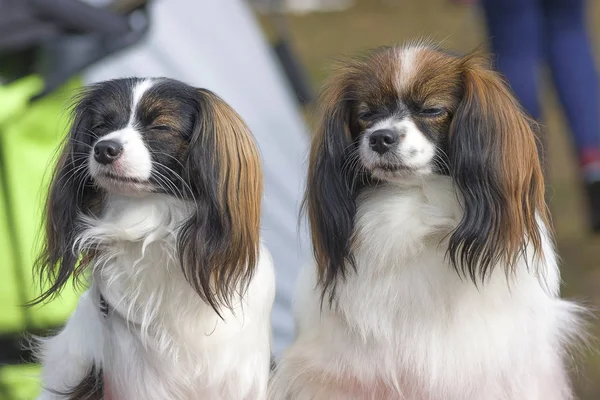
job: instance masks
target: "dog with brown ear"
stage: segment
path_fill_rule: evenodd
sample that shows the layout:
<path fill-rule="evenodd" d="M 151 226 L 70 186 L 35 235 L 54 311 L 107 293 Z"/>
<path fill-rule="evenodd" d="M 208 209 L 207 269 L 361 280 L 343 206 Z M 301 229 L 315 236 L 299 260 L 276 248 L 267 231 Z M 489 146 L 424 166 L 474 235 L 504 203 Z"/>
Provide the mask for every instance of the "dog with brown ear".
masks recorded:
<path fill-rule="evenodd" d="M 296 303 L 298 337 L 280 362 L 270 383 L 270 400 L 409 400 L 566 400 L 574 398 L 565 363 L 570 342 L 580 333 L 578 306 L 559 298 L 560 277 L 544 195 L 544 183 L 532 122 L 526 116 L 500 76 L 491 69 L 485 56 L 475 53 L 460 57 L 426 43 L 380 48 L 366 57 L 345 62 L 331 78 L 321 97 L 321 125 L 313 138 L 305 202 L 311 226 L 315 265 L 301 276 Z"/>
<path fill-rule="evenodd" d="M 135 78 L 102 82 L 87 89 L 76 101 L 73 124 L 65 142 L 48 197 L 46 216 L 46 245 L 37 266 L 50 287 L 37 302 L 51 298 L 72 279 L 89 278 L 90 285 L 64 329 L 54 337 L 40 340 L 43 386 L 40 399 L 101 399 L 105 390 L 115 399 L 175 399 L 248 400 L 265 399 L 270 366 L 270 312 L 275 290 L 272 261 L 259 236 L 262 177 L 259 153 L 251 133 L 238 114 L 214 93 L 164 78 Z"/>

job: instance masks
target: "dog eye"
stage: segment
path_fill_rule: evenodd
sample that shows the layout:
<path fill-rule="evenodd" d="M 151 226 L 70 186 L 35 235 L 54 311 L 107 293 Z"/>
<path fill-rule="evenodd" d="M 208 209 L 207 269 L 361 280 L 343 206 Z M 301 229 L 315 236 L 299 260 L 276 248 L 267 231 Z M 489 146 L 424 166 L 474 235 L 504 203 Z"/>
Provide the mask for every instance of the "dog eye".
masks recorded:
<path fill-rule="evenodd" d="M 425 108 L 420 111 L 420 114 L 427 117 L 434 117 L 443 115 L 446 111 L 442 108 Z"/>
<path fill-rule="evenodd" d="M 362 111 L 358 113 L 358 119 L 363 121 L 367 121 L 373 117 L 376 114 L 370 111 Z"/>
<path fill-rule="evenodd" d="M 166 125 L 157 125 L 156 126 L 152 126 L 149 128 L 153 130 L 166 131 L 171 131 L 172 129 L 170 126 Z"/>
<path fill-rule="evenodd" d="M 99 122 L 101 123 L 97 123 L 91 127 L 93 131 L 104 129 L 108 127 L 108 124 L 105 122 Z"/>

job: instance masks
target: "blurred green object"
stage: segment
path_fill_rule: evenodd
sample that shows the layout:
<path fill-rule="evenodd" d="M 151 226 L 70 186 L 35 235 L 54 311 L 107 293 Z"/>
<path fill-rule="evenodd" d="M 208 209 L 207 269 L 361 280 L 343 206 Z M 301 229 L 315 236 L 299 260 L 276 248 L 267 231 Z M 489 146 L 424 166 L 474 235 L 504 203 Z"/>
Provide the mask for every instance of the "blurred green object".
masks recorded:
<path fill-rule="evenodd" d="M 44 88 L 44 81 L 36 76 L 29 76 L 0 87 L 0 400 L 27 400 L 36 398 L 39 390 L 38 374 L 40 369 L 30 362 L 31 354 L 20 349 L 25 333 L 43 335 L 60 328 L 74 309 L 79 295 L 72 286 L 68 286 L 59 298 L 45 305 L 28 308 L 22 306 L 40 294 L 39 280 L 33 274 L 32 267 L 43 239 L 42 218 L 47 189 L 59 146 L 63 139 L 69 123 L 67 108 L 68 102 L 75 90 L 82 85 L 79 79 L 73 80 L 54 92 L 36 101 L 29 101 Z"/>

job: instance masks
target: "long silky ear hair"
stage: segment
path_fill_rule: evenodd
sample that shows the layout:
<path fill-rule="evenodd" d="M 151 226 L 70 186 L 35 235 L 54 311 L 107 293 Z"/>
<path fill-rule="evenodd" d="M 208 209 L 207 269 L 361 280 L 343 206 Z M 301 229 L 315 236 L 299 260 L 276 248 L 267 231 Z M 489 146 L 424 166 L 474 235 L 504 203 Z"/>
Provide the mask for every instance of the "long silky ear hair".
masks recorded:
<path fill-rule="evenodd" d="M 351 245 L 356 209 L 355 199 L 361 179 L 357 179 L 358 167 L 356 145 L 351 133 L 352 103 L 352 93 L 350 87 L 352 76 L 351 65 L 336 74 L 328 83 L 320 97 L 320 125 L 312 140 L 306 193 L 303 206 L 308 210 L 314 255 L 318 270 L 319 280 L 323 298 L 328 292 L 330 304 L 334 298 L 337 279 L 346 277 L 348 265 L 355 267 L 351 251 Z"/>
<path fill-rule="evenodd" d="M 449 141 L 449 155 L 452 177 L 464 203 L 464 216 L 450 238 L 448 253 L 450 260 L 457 270 L 472 279 L 475 283 L 484 281 L 498 263 L 503 262 L 509 273 L 529 245 L 537 258 L 542 257 L 542 224 L 549 226 L 548 215 L 544 197 L 544 181 L 531 120 L 527 117 L 501 77 L 489 67 L 487 59 L 474 52 L 462 60 L 464 87 L 463 97 L 450 128 Z"/>
<path fill-rule="evenodd" d="M 89 125 L 86 100 L 86 93 L 82 93 L 75 100 L 77 104 L 73 110 L 73 121 L 52 177 L 44 214 L 45 220 L 45 233 L 43 249 L 34 266 L 38 273 L 43 287 L 43 293 L 28 305 L 35 305 L 50 299 L 62 289 L 72 276 L 77 280 L 84 271 L 89 258 L 75 253 L 75 241 L 82 228 L 79 219 L 82 214 L 90 215 L 95 203 L 100 201 L 99 194 L 92 184 L 87 167 L 87 160 L 94 137 L 89 129 Z"/>
<path fill-rule="evenodd" d="M 220 315 L 221 306 L 232 307 L 234 294 L 243 294 L 248 285 L 258 261 L 260 241 L 260 212 L 262 192 L 262 174 L 259 153 L 251 132 L 238 114 L 218 96 L 207 90 L 198 90 L 198 113 L 183 169 L 183 177 L 193 191 L 196 209 L 193 215 L 186 221 L 179 234 L 178 243 L 180 259 L 185 276 L 199 295 Z"/>

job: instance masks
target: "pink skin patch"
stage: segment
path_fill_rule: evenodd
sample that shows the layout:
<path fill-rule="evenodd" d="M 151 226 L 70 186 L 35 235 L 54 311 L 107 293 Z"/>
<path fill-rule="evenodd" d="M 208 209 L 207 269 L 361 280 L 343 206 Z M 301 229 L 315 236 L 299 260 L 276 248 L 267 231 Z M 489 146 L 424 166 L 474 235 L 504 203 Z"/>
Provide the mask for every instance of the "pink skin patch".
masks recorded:
<path fill-rule="evenodd" d="M 110 389 L 108 382 L 108 381 L 105 376 L 104 378 L 103 381 L 103 388 L 104 394 L 103 399 L 106 400 L 115 400 L 112 395 Z"/>

